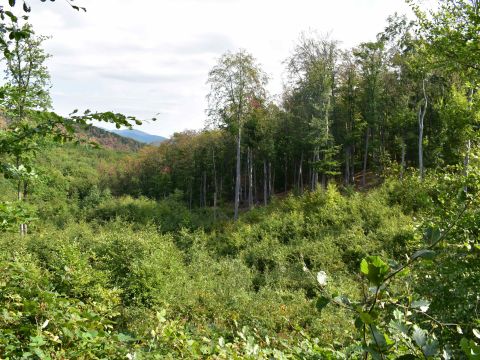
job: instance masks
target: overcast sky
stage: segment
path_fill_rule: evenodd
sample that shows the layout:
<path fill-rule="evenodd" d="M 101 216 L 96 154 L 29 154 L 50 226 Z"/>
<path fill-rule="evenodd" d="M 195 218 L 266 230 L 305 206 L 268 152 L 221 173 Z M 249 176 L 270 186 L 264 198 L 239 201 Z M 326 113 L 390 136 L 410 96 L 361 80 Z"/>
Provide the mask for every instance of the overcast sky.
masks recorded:
<path fill-rule="evenodd" d="M 75 0 L 76 4 L 85 6 L 88 11 L 79 13 L 68 7 L 65 1 L 39 3 L 32 1 L 31 21 L 38 34 L 54 36 L 44 46 L 52 56 L 48 64 L 52 78 L 53 87 L 51 92 L 55 111 L 66 115 L 74 109 L 111 110 L 145 119 L 152 118 L 158 113 L 158 121 L 144 124 L 140 129 L 153 134 L 168 136 L 179 130 L 203 128 L 205 119 L 206 97 L 208 90 L 206 83 L 208 72 L 225 51 L 243 48 L 254 54 L 270 77 L 269 89 L 271 94 L 281 93 L 284 68 L 282 63 L 289 55 L 301 31 L 311 30 L 331 34 L 331 38 L 342 42 L 342 47 L 352 47 L 364 41 L 374 40 L 377 33 L 384 28 L 386 18 L 395 12 L 408 13 L 404 0 L 99 0 Z"/>

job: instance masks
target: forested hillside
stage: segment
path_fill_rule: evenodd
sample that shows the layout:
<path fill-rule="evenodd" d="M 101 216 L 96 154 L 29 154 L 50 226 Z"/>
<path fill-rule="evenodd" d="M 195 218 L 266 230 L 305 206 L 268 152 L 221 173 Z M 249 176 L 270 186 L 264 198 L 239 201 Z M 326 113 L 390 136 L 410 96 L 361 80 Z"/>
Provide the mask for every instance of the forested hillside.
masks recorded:
<path fill-rule="evenodd" d="M 304 191 L 325 188 L 329 181 L 347 186 L 368 187 L 377 183 L 383 175 L 402 177 L 407 168 L 416 168 L 421 178 L 428 169 L 439 169 L 469 162 L 474 135 L 478 129 L 478 94 L 475 83 L 476 71 L 466 66 L 460 71 L 451 71 L 457 66 L 447 53 L 443 59 L 419 34 L 415 24 L 402 17 L 395 16 L 388 19 L 388 25 L 375 42 L 361 44 L 352 50 L 342 50 L 336 41 L 306 33 L 301 36 L 290 58 L 286 61 L 288 81 L 280 103 L 271 100 L 265 91 L 265 75 L 253 57 L 244 51 L 225 54 L 208 76 L 211 87 L 208 129 L 200 132 L 189 131 L 176 134 L 158 148 L 145 149 L 139 157 L 120 166 L 113 164 L 111 171 L 118 172 L 110 186 L 115 193 L 140 194 L 159 199 L 180 189 L 191 206 L 213 206 L 215 202 L 231 202 L 237 196 L 234 184 L 239 183 L 239 200 L 246 207 L 267 202 L 273 193 L 293 191 L 300 194 Z M 129 181 L 136 178 L 139 186 L 129 189 Z M 249 72 L 252 78 L 242 79 L 242 71 Z M 447 59 L 452 63 L 442 66 Z M 229 95 L 230 87 L 236 94 Z"/>
<path fill-rule="evenodd" d="M 35 16 L 28 3 L 12 1 L 0 7 L 4 82 L 0 90 L 0 280 L 0 359 L 480 359 L 480 150 L 480 96 L 477 88 L 480 80 L 480 3 L 475 0 L 440 0 L 431 11 L 409 0 L 415 19 L 392 15 L 376 39 L 347 50 L 331 37 L 303 32 L 284 63 L 286 76 L 282 94 L 268 94 L 266 71 L 246 49 L 224 53 L 206 76 L 208 89 L 205 129 L 179 132 L 156 146 L 147 146 L 91 126 L 92 122 L 108 122 L 119 128 L 143 124 L 138 118 L 118 113 L 73 110 L 67 117 L 53 113 L 44 37 L 35 33 L 27 18 Z M 84 9 L 67 1 L 76 11 Z"/>

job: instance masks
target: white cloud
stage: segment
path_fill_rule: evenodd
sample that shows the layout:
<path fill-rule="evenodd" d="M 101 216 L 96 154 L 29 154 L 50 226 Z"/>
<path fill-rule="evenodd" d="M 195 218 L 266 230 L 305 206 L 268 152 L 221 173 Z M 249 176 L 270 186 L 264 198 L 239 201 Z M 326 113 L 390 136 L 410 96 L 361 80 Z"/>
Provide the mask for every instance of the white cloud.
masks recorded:
<path fill-rule="evenodd" d="M 290 53 L 301 31 L 313 29 L 321 33 L 331 33 L 331 37 L 342 42 L 344 47 L 351 47 L 363 41 L 373 40 L 384 27 L 386 17 L 396 12 L 405 13 L 409 9 L 402 0 L 154 0 L 77 0 L 76 4 L 87 7 L 87 13 L 73 11 L 62 1 L 33 4 L 31 20 L 38 34 L 53 35 L 46 48 L 54 56 L 48 61 L 54 85 L 52 91 L 55 110 L 65 115 L 75 108 L 84 109 L 121 111 L 142 118 L 150 118 L 160 111 L 159 121 L 144 125 L 142 130 L 164 136 L 189 128 L 203 128 L 208 88 L 205 84 L 208 72 L 224 51 L 244 48 L 253 53 L 272 79 L 269 87 L 272 93 L 280 93 L 284 66 L 282 62 Z"/>

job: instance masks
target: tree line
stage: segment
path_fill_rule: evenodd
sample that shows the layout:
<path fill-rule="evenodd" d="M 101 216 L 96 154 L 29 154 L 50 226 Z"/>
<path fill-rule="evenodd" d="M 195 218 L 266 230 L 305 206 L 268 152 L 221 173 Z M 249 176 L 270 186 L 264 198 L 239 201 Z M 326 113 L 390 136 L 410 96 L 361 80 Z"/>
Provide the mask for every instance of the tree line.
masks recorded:
<path fill-rule="evenodd" d="M 351 49 L 342 49 L 337 41 L 312 33 L 302 33 L 289 58 L 284 61 L 287 76 L 282 94 L 276 97 L 269 95 L 266 89 L 268 77 L 253 55 L 244 50 L 225 53 L 208 74 L 209 93 L 206 126 L 204 130 L 177 133 L 159 147 L 143 149 L 139 156 L 128 160 L 120 167 L 105 168 L 105 182 L 114 192 L 160 198 L 180 190 L 191 207 L 217 206 L 225 202 L 234 202 L 236 219 L 240 206 L 251 208 L 257 204 L 266 204 L 272 195 L 292 191 L 299 193 L 327 186 L 328 182 L 365 188 L 373 184 L 384 175 L 403 177 L 406 170 L 412 167 L 422 179 L 427 169 L 458 165 L 467 168 L 472 148 L 477 145 L 478 122 L 477 57 L 464 57 L 468 63 L 451 56 L 436 43 L 442 31 L 454 31 L 447 28 L 462 14 L 478 14 L 476 2 L 441 1 L 438 10 L 427 15 L 414 6 L 419 20 L 414 22 L 397 15 L 389 17 L 386 28 L 377 37 L 376 41 L 363 43 Z M 451 47 L 459 46 L 463 42 L 450 35 Z"/>
<path fill-rule="evenodd" d="M 386 27 L 373 42 L 365 42 L 349 50 L 342 49 L 337 41 L 314 33 L 302 33 L 290 56 L 284 61 L 287 75 L 282 93 L 274 97 L 266 91 L 268 77 L 254 56 L 245 50 L 224 53 L 208 74 L 209 93 L 206 126 L 204 130 L 178 133 L 157 148 L 149 148 L 120 165 L 105 166 L 105 185 L 118 194 L 142 195 L 159 199 L 180 190 L 191 207 L 219 206 L 224 203 L 234 202 L 234 218 L 238 217 L 240 207 L 251 208 L 257 204 L 267 204 L 272 195 L 294 191 L 298 193 L 327 186 L 328 182 L 365 188 L 392 172 L 402 178 L 407 168 L 416 168 L 421 179 L 427 169 L 458 165 L 468 168 L 472 151 L 478 144 L 478 77 L 479 73 L 477 41 L 478 4 L 476 0 L 442 0 L 434 11 L 426 14 L 412 1 L 412 7 L 417 16 L 416 22 L 396 15 L 389 18 Z M 18 24 L 18 17 L 1 7 L 4 60 L 6 66 L 5 85 L 1 87 L 2 111 L 9 120 L 9 128 L 1 132 L 2 171 L 6 176 L 18 178 L 19 201 L 28 193 L 25 186 L 32 174 L 35 153 L 45 138 L 61 141 L 72 140 L 75 130 L 73 124 L 86 124 L 93 119 L 127 126 L 140 121 L 130 116 L 112 113 L 73 112 L 67 120 L 50 112 L 49 75 L 44 63 L 48 56 L 41 48 L 45 38 L 36 36 L 31 26 Z"/>

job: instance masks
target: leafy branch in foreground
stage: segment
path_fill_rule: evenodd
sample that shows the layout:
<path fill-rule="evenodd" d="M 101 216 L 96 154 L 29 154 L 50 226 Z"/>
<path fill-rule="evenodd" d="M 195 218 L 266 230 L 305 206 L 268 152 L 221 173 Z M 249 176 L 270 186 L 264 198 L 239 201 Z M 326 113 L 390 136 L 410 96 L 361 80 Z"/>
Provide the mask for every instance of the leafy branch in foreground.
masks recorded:
<path fill-rule="evenodd" d="M 467 200 L 463 200 L 463 206 L 444 230 L 437 227 L 427 227 L 423 237 L 428 246 L 415 252 L 407 258 L 407 262 L 401 265 L 393 261 L 384 261 L 380 256 L 368 256 L 361 261 L 360 268 L 361 275 L 366 278 L 369 284 L 367 288 L 363 287 L 363 301 L 354 301 L 343 295 L 329 294 L 326 288 L 327 280 L 327 274 L 322 271 L 318 272 L 317 276 L 313 275 L 304 262 L 304 269 L 316 282 L 321 295 L 317 299 L 316 308 L 321 311 L 330 303 L 345 309 L 355 314 L 355 326 L 358 330 L 361 341 L 360 347 L 363 359 L 368 359 L 370 355 L 374 359 L 433 359 L 439 356 L 445 359 L 451 359 L 454 353 L 452 349 L 442 345 L 435 335 L 434 329 L 451 327 L 462 333 L 461 324 L 454 322 L 443 322 L 428 313 L 430 301 L 421 298 L 419 294 L 411 290 L 409 284 L 415 278 L 411 272 L 411 267 L 420 260 L 431 261 L 437 256 L 436 250 L 441 243 L 445 241 L 458 225 L 471 205 L 472 197 L 467 195 Z M 474 341 L 463 338 L 460 347 L 469 359 L 479 359 L 479 347 Z M 402 285 L 396 286 L 392 285 L 393 279 L 411 276 Z M 473 329 L 474 336 L 480 337 L 478 330 Z"/>
<path fill-rule="evenodd" d="M 0 47 L 2 50 L 5 57 L 11 57 L 12 53 L 8 41 L 4 38 L 5 34 L 10 41 L 14 40 L 19 41 L 27 39 L 33 34 L 30 30 L 21 25 L 19 20 L 28 21 L 29 17 L 27 14 L 31 13 L 31 7 L 27 1 L 18 2 L 15 0 L 8 0 L 8 7 L 5 5 L 0 5 L 0 35 Z M 87 8 L 73 4 L 73 0 L 64 0 L 72 9 L 79 11 L 81 10 L 85 12 Z M 14 8 L 21 3 L 21 15 L 15 14 Z M 46 0 L 39 0 L 42 2 L 46 2 Z M 50 0 L 50 2 L 55 2 L 55 0 Z"/>

